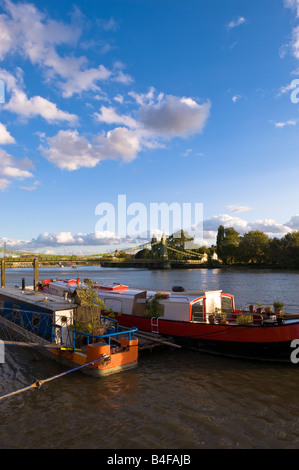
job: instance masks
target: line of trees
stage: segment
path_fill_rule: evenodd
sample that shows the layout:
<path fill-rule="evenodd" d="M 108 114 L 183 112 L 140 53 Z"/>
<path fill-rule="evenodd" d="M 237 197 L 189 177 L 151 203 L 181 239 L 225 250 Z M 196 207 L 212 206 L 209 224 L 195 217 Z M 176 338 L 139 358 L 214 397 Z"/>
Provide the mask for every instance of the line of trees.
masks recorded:
<path fill-rule="evenodd" d="M 281 238 L 271 238 L 266 234 L 260 231 L 250 231 L 241 236 L 233 227 L 225 228 L 220 224 L 217 234 L 216 244 L 209 247 L 204 246 L 194 249 L 185 251 L 185 242 L 193 239 L 185 232 L 177 233 L 166 238 L 166 244 L 168 248 L 174 248 L 175 250 L 168 249 L 167 256 L 169 260 L 190 259 L 197 259 L 189 255 L 192 252 L 200 257 L 206 253 L 208 258 L 208 265 L 215 267 L 218 265 L 248 265 L 267 266 L 283 268 L 299 269 L 299 231 L 295 231 L 287 234 Z M 154 245 L 149 249 L 145 248 L 136 253 L 135 258 L 150 259 L 161 258 L 161 244 L 157 244 L 157 240 L 154 236 L 151 241 Z M 218 254 L 219 261 L 212 259 L 214 252 Z"/>
<path fill-rule="evenodd" d="M 295 231 L 287 234 L 281 238 L 272 238 L 260 231 L 250 231 L 242 236 L 232 227 L 228 228 L 224 228 L 221 224 L 218 229 L 216 244 L 216 251 L 219 258 L 223 263 L 228 265 L 237 264 L 252 264 L 263 265 L 286 268 L 299 268 L 299 231 Z"/>

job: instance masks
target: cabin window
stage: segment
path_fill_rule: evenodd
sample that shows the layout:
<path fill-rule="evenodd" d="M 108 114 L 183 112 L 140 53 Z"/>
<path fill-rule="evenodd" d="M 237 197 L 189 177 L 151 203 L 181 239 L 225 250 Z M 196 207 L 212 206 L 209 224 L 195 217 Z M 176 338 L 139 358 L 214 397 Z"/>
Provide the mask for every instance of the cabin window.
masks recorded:
<path fill-rule="evenodd" d="M 233 311 L 233 301 L 232 297 L 224 296 L 222 296 L 222 311 L 226 313 L 232 313 Z"/>
<path fill-rule="evenodd" d="M 204 319 L 204 310 L 203 299 L 201 299 L 193 304 L 192 306 L 191 317 L 191 321 L 200 322 L 206 321 Z"/>
<path fill-rule="evenodd" d="M 0 311 L 2 311 L 3 313 L 4 309 L 4 304 L 5 304 L 4 300 L 0 300 Z"/>
<path fill-rule="evenodd" d="M 16 305 L 13 305 L 12 311 L 12 315 L 14 320 L 20 320 L 21 316 L 20 310 L 20 306 Z"/>
<path fill-rule="evenodd" d="M 36 328 L 39 326 L 40 322 L 40 314 L 38 313 L 33 313 L 32 320 L 32 326 Z"/>

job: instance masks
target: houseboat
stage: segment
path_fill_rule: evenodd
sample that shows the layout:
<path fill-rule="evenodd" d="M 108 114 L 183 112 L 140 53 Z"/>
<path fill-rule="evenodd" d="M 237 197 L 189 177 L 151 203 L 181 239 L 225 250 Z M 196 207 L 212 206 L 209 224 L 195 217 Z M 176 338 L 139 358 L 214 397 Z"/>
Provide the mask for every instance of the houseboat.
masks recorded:
<path fill-rule="evenodd" d="M 274 311 L 270 314 L 260 313 L 256 310 L 251 311 L 247 307 L 242 310 L 236 309 L 233 295 L 218 290 L 208 291 L 185 291 L 181 286 L 174 286 L 171 291 L 157 291 L 131 288 L 125 285 L 117 284 L 100 284 L 94 283 L 98 296 L 104 301 L 106 308 L 118 314 L 117 319 L 120 324 L 128 328 L 135 327 L 142 331 L 152 332 L 171 337 L 177 342 L 197 349 L 203 348 L 217 352 L 230 352 L 245 355 L 261 355 L 275 358 L 284 356 L 289 358 L 291 353 L 291 342 L 299 337 L 299 316 L 291 314 L 277 315 Z M 43 283 L 42 289 L 46 292 L 61 296 L 73 298 L 74 292 L 83 282 L 75 279 L 67 281 L 47 279 Z"/>
<path fill-rule="evenodd" d="M 98 377 L 118 372 L 137 366 L 138 354 L 138 339 L 133 335 L 138 329 L 129 327 L 120 327 L 117 321 L 113 320 L 98 313 L 98 320 L 101 326 L 101 334 L 95 334 L 91 332 L 81 331 L 76 322 L 80 308 L 84 308 L 71 300 L 64 297 L 40 291 L 10 287 L 1 287 L 0 292 L 0 338 L 8 345 L 27 345 L 38 349 L 44 354 L 71 368 L 82 366 L 81 370 L 86 374 Z"/>

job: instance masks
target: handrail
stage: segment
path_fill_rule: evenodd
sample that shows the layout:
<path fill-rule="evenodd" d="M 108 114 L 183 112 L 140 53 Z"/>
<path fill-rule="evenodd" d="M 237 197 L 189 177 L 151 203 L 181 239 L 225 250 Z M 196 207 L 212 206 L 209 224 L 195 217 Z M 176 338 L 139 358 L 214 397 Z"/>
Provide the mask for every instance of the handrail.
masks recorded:
<path fill-rule="evenodd" d="M 110 346 L 111 342 L 111 337 L 114 336 L 119 336 L 127 334 L 129 335 L 129 342 L 131 339 L 131 337 L 138 330 L 135 326 L 129 330 L 126 330 L 121 332 L 111 333 L 100 335 L 94 335 L 77 330 L 73 330 L 73 349 L 75 349 L 75 340 L 76 334 L 79 334 L 87 337 L 87 344 L 89 344 L 90 337 L 91 338 L 98 338 L 96 339 L 108 338 L 108 343 Z"/>
<path fill-rule="evenodd" d="M 113 318 L 102 315 L 101 314 L 100 319 L 104 319 L 104 321 L 110 321 L 115 323 L 117 333 L 119 330 L 119 324 L 117 320 Z"/>

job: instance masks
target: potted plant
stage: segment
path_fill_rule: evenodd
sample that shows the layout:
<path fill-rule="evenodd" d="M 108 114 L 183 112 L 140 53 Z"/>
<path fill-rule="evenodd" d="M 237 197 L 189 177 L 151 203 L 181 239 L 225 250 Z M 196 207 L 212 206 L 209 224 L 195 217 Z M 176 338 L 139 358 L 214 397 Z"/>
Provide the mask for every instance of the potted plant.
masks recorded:
<path fill-rule="evenodd" d="M 236 317 L 238 325 L 243 325 L 252 324 L 253 322 L 253 315 L 245 314 L 239 314 L 241 315 L 237 315 L 237 317 Z"/>
<path fill-rule="evenodd" d="M 253 313 L 255 310 L 255 305 L 249 305 L 249 309 L 250 313 Z"/>
<path fill-rule="evenodd" d="M 210 324 L 214 324 L 215 322 L 216 315 L 214 314 L 210 314 L 209 317 L 209 322 Z"/>
<path fill-rule="evenodd" d="M 262 304 L 263 303 L 259 302 L 257 303 L 258 307 L 256 311 L 257 313 L 261 314 L 263 310 L 262 305 Z"/>
<path fill-rule="evenodd" d="M 282 308 L 283 310 L 284 303 L 276 301 L 273 304 L 274 309 L 274 313 L 277 315 L 280 315 L 282 312 Z"/>
<path fill-rule="evenodd" d="M 227 318 L 227 314 L 223 313 L 220 313 L 218 318 L 218 322 L 221 324 L 228 324 Z"/>
<path fill-rule="evenodd" d="M 270 306 L 266 307 L 265 308 L 265 313 L 269 318 L 272 313 L 272 307 L 268 307 Z"/>

